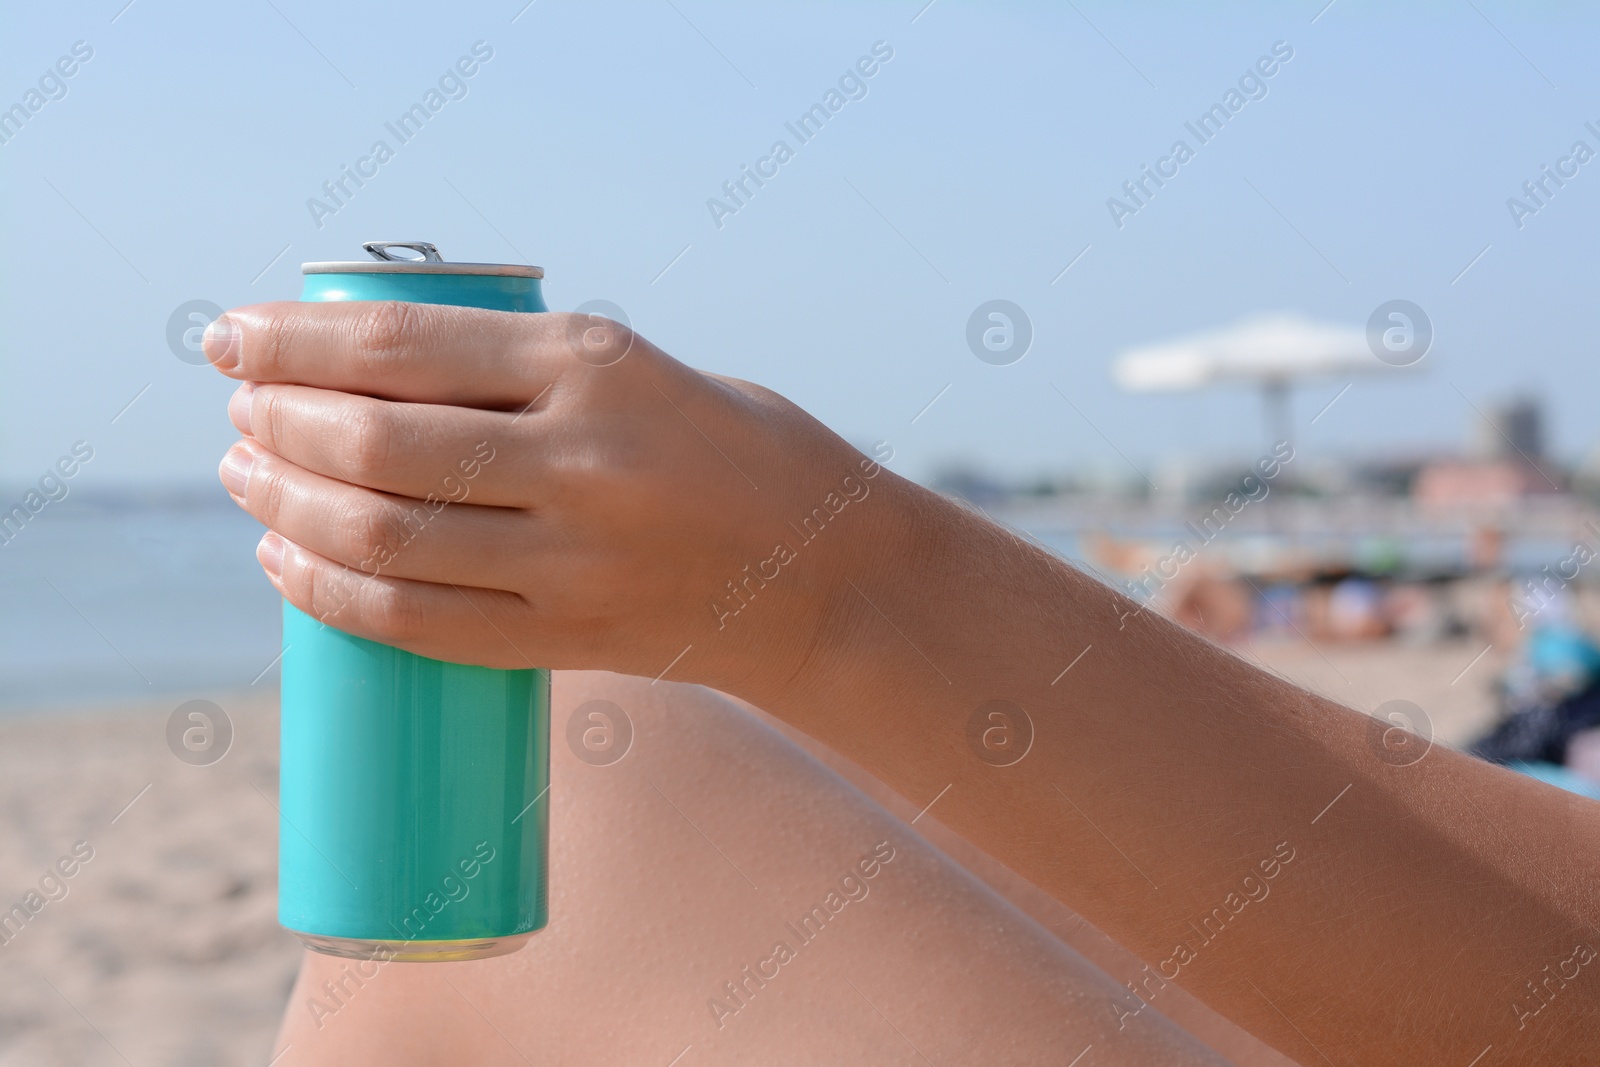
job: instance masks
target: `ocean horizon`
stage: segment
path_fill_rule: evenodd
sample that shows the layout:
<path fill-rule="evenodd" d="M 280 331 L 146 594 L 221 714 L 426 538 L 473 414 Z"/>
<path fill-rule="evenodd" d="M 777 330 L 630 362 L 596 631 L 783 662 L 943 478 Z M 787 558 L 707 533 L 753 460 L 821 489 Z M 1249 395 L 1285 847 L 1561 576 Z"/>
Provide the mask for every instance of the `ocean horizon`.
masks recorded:
<path fill-rule="evenodd" d="M 265 528 L 238 509 L 219 487 L 184 486 L 125 492 L 71 493 L 63 500 L 49 502 L 0 544 L 0 696 L 0 714 L 196 697 L 276 684 L 281 601 L 256 564 L 254 548 Z M 19 492 L 0 499 L 22 499 Z"/>
<path fill-rule="evenodd" d="M 282 602 L 259 568 L 253 551 L 265 528 L 239 509 L 218 485 L 202 484 L 87 491 L 77 489 L 43 507 L 17 530 L 5 528 L 0 550 L 0 715 L 100 708 L 229 695 L 253 688 L 277 686 Z M 1163 544 L 1187 534 L 1178 519 L 1117 521 L 1114 508 L 1051 516 L 1032 507 L 997 504 L 990 514 L 1036 536 L 1046 547 L 1069 559 L 1080 559 L 1087 530 Z M 1508 546 L 1508 562 L 1514 569 L 1532 572 L 1571 545 L 1548 536 L 1524 538 Z M 1460 537 L 1412 536 L 1407 552 L 1415 562 L 1444 567 L 1460 565 Z M 1264 545 L 1262 533 L 1239 530 L 1205 551 L 1245 561 Z M 1308 550 L 1329 539 L 1326 533 L 1300 540 Z M 9 488 L 0 500 L 20 500 L 25 489 Z"/>

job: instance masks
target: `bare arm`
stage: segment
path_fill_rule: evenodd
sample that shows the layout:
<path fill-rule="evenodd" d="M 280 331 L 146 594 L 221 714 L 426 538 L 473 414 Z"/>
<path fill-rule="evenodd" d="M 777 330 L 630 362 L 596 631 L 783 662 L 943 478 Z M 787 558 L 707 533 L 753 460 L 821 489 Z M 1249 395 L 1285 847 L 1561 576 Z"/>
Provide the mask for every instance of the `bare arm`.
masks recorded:
<path fill-rule="evenodd" d="M 1442 748 L 1396 757 L 1366 716 L 1305 692 L 1211 645 L 979 519 L 908 490 L 899 516 L 913 516 L 898 536 L 878 537 L 903 563 L 844 564 L 862 591 L 841 656 L 850 669 L 813 675 L 821 688 L 762 694 L 767 706 L 852 757 L 920 804 L 937 796 L 937 817 L 1134 949 L 1150 966 L 1138 992 L 1154 1005 L 1172 978 L 1282 1051 L 1306 1063 L 1456 1063 L 1464 1066 L 1492 1045 L 1482 1063 L 1583 1061 L 1600 1033 L 1600 808 L 1591 802 Z M 1025 708 L 1034 729 L 1033 748 L 1012 767 L 987 766 L 963 741 L 974 710 L 996 698 Z M 1008 762 L 1027 737 L 1023 721 L 992 760 Z"/>
<path fill-rule="evenodd" d="M 758 704 L 848 756 L 976 843 L 1134 949 L 1151 969 L 1116 1012 L 1135 1012 L 1172 980 L 1303 1062 L 1472 1062 L 1581 1059 L 1600 1027 L 1600 822 L 1593 804 L 1441 749 L 1406 767 L 1385 760 L 1365 716 L 1305 693 L 1158 618 L 1030 544 L 891 474 L 769 391 L 693 372 L 620 328 L 596 339 L 569 315 L 519 316 L 459 309 L 350 304 L 260 306 L 233 314 L 243 338 L 208 337 L 208 353 L 227 374 L 262 384 L 229 409 L 247 439 L 223 466 L 235 498 L 276 532 L 263 541 L 263 565 L 290 601 L 344 629 L 442 658 L 504 666 L 593 667 L 711 684 Z M 1007 720 L 1032 742 L 996 758 L 982 731 Z"/>

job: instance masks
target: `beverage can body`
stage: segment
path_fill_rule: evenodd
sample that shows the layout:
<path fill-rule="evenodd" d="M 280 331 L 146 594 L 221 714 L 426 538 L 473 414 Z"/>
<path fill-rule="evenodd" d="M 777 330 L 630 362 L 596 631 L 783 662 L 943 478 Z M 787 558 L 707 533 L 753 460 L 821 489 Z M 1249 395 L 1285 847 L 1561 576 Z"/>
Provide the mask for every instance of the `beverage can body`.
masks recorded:
<path fill-rule="evenodd" d="M 280 798 L 280 923 L 316 951 L 342 956 L 420 961 L 472 959 L 513 951 L 547 923 L 547 895 L 550 673 L 542 669 L 503 670 L 430 659 L 341 631 L 336 606 L 319 620 L 284 602 Z M 539 275 L 427 270 L 428 264 L 404 262 L 387 269 L 373 264 L 307 264 L 302 300 L 399 300 L 525 312 L 544 311 Z M 428 536 L 427 525 L 438 510 L 470 500 L 471 473 L 492 460 L 492 443 L 472 456 L 440 456 L 440 487 L 433 499 L 421 502 L 392 550 L 401 554 L 406 539 Z"/>

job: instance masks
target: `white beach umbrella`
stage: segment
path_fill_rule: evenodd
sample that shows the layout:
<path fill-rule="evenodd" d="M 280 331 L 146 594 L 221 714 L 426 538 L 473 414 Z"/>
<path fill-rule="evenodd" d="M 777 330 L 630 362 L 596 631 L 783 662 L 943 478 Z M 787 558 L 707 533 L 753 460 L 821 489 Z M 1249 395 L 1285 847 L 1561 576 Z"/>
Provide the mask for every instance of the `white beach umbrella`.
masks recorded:
<path fill-rule="evenodd" d="M 1193 391 L 1215 383 L 1240 382 L 1257 386 L 1263 391 L 1269 431 L 1285 441 L 1289 438 L 1288 391 L 1296 382 L 1317 378 L 1338 377 L 1389 370 L 1398 362 L 1377 359 L 1362 328 L 1313 321 L 1294 314 L 1282 313 L 1248 318 L 1225 328 L 1127 350 L 1118 355 L 1110 368 L 1114 382 L 1129 391 Z"/>

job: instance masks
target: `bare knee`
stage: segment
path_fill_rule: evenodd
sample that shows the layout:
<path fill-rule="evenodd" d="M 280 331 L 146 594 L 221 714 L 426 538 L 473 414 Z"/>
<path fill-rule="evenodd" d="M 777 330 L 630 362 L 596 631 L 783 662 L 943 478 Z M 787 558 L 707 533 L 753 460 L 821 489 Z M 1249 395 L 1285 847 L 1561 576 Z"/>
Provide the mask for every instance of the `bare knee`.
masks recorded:
<path fill-rule="evenodd" d="M 935 1061 L 983 1058 L 996 1031 L 1006 1034 L 1006 1062 L 1058 1062 L 1093 1043 L 1097 1062 L 1204 1059 L 1206 1054 L 1152 1010 L 1119 1017 L 1124 990 L 926 844 L 912 829 L 750 714 L 707 689 L 602 674 L 561 674 L 556 680 L 552 722 L 551 925 L 513 956 L 467 964 L 389 964 L 360 984 L 341 983 L 343 961 L 310 958 L 295 991 L 282 1039 L 298 1047 L 282 1064 L 381 1062 L 456 1062 L 667 1063 L 689 1046 L 696 1062 L 847 1062 L 904 1055 L 906 1040 Z"/>

